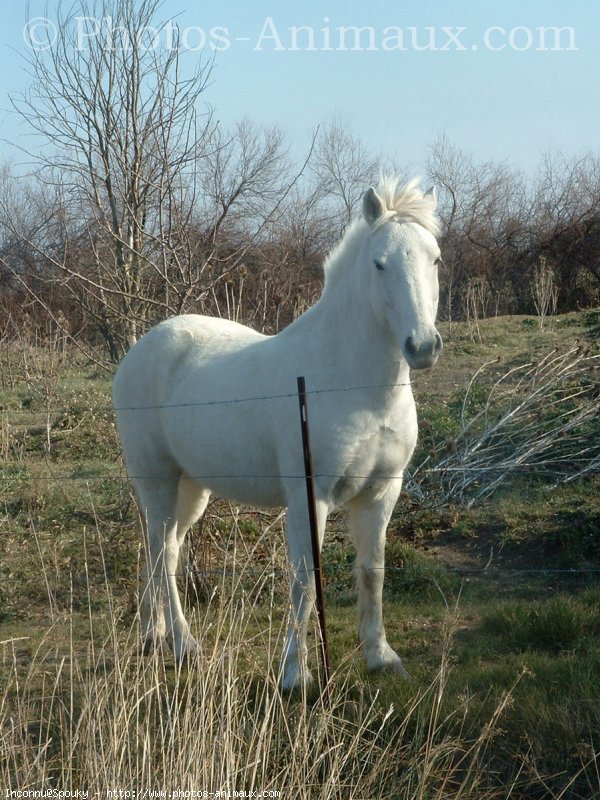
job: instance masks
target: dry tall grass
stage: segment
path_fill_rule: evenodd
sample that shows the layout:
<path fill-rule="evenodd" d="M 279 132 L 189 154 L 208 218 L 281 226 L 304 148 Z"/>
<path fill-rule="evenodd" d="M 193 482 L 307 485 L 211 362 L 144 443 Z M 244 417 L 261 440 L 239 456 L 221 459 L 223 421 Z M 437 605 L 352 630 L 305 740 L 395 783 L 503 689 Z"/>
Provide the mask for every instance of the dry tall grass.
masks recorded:
<path fill-rule="evenodd" d="M 46 789 L 112 796 L 106 790 L 141 793 L 210 792 L 257 792 L 256 796 L 320 800 L 371 798 L 487 798 L 512 795 L 490 790 L 483 765 L 504 709 L 512 700 L 509 693 L 476 734 L 467 725 L 468 697 L 463 708 L 449 710 L 444 697 L 449 673 L 450 632 L 437 676 L 429 686 L 407 692 L 405 708 L 387 707 L 370 683 L 362 681 L 346 662 L 333 676 L 330 698 L 286 696 L 279 689 L 278 666 L 284 631 L 272 622 L 282 616 L 272 601 L 231 594 L 223 587 L 193 622 L 205 646 L 197 662 L 177 670 L 168 652 L 145 657 L 139 655 L 137 623 L 125 627 L 122 618 L 95 615 L 90 602 L 87 631 L 81 631 L 81 616 L 72 611 L 59 614 L 29 657 L 24 659 L 19 639 L 0 643 L 0 656 L 3 675 L 0 686 L 0 787 L 8 792 Z M 457 737 L 457 716 L 464 715 L 463 724 Z M 272 578 L 265 572 L 263 590 Z"/>

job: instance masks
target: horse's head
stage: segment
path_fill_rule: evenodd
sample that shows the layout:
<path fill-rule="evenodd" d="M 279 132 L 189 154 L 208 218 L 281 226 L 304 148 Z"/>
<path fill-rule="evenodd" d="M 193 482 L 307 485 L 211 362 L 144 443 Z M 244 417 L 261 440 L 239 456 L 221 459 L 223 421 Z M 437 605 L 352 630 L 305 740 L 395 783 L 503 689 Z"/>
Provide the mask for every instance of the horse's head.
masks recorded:
<path fill-rule="evenodd" d="M 364 216 L 372 231 L 366 251 L 368 268 L 371 272 L 369 280 L 371 302 L 376 316 L 391 332 L 410 367 L 420 369 L 433 366 L 442 351 L 442 339 L 435 326 L 439 292 L 438 273 L 440 253 L 435 234 L 439 231 L 434 214 L 437 202 L 434 188 L 425 193 L 417 190 L 414 180 L 396 195 L 396 183 L 384 182 L 379 194 L 372 188 L 366 192 L 363 202 Z"/>

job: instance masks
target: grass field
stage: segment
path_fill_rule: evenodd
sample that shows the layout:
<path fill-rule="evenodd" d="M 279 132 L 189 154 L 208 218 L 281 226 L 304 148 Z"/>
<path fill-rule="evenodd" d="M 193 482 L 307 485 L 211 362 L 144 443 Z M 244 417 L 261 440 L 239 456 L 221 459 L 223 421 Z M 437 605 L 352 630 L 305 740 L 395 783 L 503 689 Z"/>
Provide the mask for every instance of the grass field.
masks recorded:
<path fill-rule="evenodd" d="M 600 798 L 600 500 L 596 442 L 600 447 L 598 348 L 600 312 L 586 311 L 550 320 L 542 331 L 534 319 L 510 318 L 480 321 L 477 331 L 457 323 L 443 330 L 446 351 L 435 371 L 413 376 L 421 423 L 420 443 L 388 536 L 385 612 L 388 634 L 413 676 L 408 682 L 389 675 L 366 675 L 356 648 L 352 547 L 347 543 L 343 512 L 332 518 L 324 552 L 329 635 L 334 673 L 330 700 L 281 696 L 277 684 L 287 601 L 282 517 L 215 501 L 189 544 L 193 571 L 181 578 L 194 628 L 203 644 L 199 663 L 177 671 L 168 652 L 142 659 L 137 653 L 137 582 L 141 558 L 136 515 L 122 467 L 110 403 L 110 377 L 63 348 L 3 342 L 0 360 L 0 480 L 0 789 L 112 790 L 259 791 L 283 798 L 474 798 Z M 316 635 L 313 630 L 311 662 L 318 666 Z"/>

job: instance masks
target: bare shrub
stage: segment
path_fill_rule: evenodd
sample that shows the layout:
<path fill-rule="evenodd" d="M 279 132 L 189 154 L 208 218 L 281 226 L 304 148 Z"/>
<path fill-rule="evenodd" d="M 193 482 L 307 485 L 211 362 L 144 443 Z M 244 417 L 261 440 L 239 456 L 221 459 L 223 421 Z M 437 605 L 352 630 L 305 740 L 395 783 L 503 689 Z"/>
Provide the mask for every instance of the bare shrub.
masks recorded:
<path fill-rule="evenodd" d="M 600 355 L 590 355 L 585 347 L 577 345 L 564 352 L 553 351 L 543 358 L 509 369 L 493 384 L 483 403 L 473 402 L 481 373 L 494 361 L 482 366 L 471 380 L 464 397 L 459 432 L 453 441 L 441 443 L 413 473 L 410 486 L 415 491 L 435 501 L 473 504 L 489 496 L 503 483 L 518 475 L 531 474 L 554 485 L 563 484 L 600 471 Z"/>
<path fill-rule="evenodd" d="M 534 303 L 538 316 L 540 329 L 544 328 L 545 320 L 548 315 L 555 316 L 556 314 L 558 298 L 558 288 L 555 283 L 555 278 L 553 270 L 547 266 L 546 258 L 541 257 L 534 268 L 531 289 Z"/>
<path fill-rule="evenodd" d="M 465 317 L 467 321 L 472 340 L 481 342 L 482 340 L 479 324 L 479 319 L 487 317 L 490 298 L 489 286 L 486 282 L 480 278 L 475 278 L 468 282 L 465 298 Z"/>

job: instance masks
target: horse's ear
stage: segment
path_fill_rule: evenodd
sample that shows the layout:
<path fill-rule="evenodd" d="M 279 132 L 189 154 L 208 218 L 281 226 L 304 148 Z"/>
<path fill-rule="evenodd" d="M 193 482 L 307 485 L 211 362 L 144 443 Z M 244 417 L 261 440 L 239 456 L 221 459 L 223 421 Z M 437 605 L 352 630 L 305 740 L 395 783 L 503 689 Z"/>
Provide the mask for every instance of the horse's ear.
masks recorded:
<path fill-rule="evenodd" d="M 374 188 L 370 187 L 366 192 L 363 199 L 363 212 L 365 220 L 371 225 L 385 213 L 385 206 L 382 200 L 376 192 Z"/>
<path fill-rule="evenodd" d="M 427 197 L 431 198 L 433 202 L 434 208 L 437 207 L 438 200 L 438 196 L 436 187 L 432 185 L 425 193 L 425 197 Z"/>

